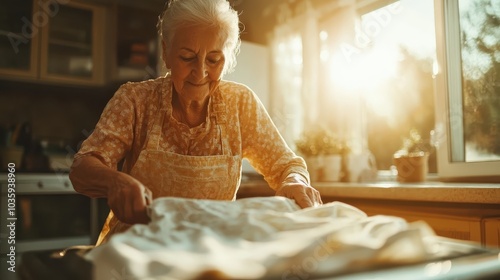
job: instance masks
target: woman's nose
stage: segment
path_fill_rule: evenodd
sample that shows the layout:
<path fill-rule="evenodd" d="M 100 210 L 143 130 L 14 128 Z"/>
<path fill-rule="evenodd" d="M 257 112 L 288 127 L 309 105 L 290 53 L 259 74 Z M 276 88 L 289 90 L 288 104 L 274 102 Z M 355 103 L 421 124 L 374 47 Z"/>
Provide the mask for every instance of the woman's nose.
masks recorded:
<path fill-rule="evenodd" d="M 204 61 L 200 61 L 193 67 L 192 72 L 193 76 L 194 76 L 199 80 L 203 79 L 204 78 L 208 75 L 208 73 L 206 65 Z"/>

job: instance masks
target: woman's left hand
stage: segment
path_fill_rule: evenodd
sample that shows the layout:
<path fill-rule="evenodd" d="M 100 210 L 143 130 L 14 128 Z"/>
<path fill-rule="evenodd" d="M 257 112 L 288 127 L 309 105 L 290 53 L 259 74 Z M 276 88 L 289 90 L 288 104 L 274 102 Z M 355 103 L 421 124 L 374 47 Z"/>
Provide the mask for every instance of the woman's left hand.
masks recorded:
<path fill-rule="evenodd" d="M 300 175 L 296 174 L 290 176 L 283 182 L 281 187 L 277 190 L 276 195 L 286 197 L 294 200 L 301 208 L 312 207 L 317 206 L 322 204 L 320 193 L 306 182 Z"/>

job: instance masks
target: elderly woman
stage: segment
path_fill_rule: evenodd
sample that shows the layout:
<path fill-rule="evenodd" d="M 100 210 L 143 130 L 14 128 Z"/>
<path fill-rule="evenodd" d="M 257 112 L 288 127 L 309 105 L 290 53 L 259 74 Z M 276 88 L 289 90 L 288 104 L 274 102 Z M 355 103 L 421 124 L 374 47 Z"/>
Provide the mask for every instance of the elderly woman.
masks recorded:
<path fill-rule="evenodd" d="M 69 176 L 76 191 L 91 197 L 106 197 L 111 210 L 99 237 L 98 244 L 105 242 L 112 234 L 126 230 L 131 224 L 148 222 L 147 209 L 149 197 L 174 196 L 188 198 L 224 200 L 234 200 L 240 183 L 242 158 L 247 158 L 253 167 L 264 176 L 270 187 L 279 195 L 294 199 L 300 207 L 309 207 L 321 203 L 319 192 L 309 185 L 309 177 L 304 161 L 291 151 L 280 135 L 263 106 L 251 89 L 241 84 L 222 80 L 223 75 L 234 67 L 239 45 L 238 15 L 226 0 L 174 0 L 167 6 L 160 19 L 158 26 L 163 40 L 163 60 L 169 73 L 164 77 L 137 83 L 127 83 L 121 86 L 107 105 L 94 131 L 82 145 L 76 156 Z M 120 172 L 117 167 L 119 162 L 123 163 Z"/>

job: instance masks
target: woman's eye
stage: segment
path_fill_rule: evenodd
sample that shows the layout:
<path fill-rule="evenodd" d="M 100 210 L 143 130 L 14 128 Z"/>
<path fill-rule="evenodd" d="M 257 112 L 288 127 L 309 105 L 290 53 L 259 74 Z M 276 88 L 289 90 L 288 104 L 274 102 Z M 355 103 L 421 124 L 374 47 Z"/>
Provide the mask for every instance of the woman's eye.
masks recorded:
<path fill-rule="evenodd" d="M 193 60 L 195 58 L 193 57 L 180 57 L 181 59 L 182 60 L 186 62 L 189 62 Z"/>
<path fill-rule="evenodd" d="M 210 58 L 212 59 L 207 59 L 207 60 L 210 64 L 214 65 L 220 62 L 222 60 L 219 58 L 214 59 L 216 58 Z"/>

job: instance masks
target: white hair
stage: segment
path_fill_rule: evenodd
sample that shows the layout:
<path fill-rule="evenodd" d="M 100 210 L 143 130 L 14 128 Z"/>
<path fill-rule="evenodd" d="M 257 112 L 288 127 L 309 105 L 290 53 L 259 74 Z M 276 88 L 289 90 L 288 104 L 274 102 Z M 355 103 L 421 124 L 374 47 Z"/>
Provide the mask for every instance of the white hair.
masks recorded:
<path fill-rule="evenodd" d="M 236 57 L 238 53 L 241 42 L 240 40 L 239 21 L 238 15 L 227 0 L 170 0 L 165 9 L 159 17 L 157 27 L 159 33 L 166 45 L 164 56 L 169 53 L 174 35 L 179 27 L 191 26 L 194 25 L 218 27 L 220 31 L 220 36 L 226 40 L 223 49 L 225 60 L 224 68 L 222 74 L 231 73 L 236 65 Z"/>

